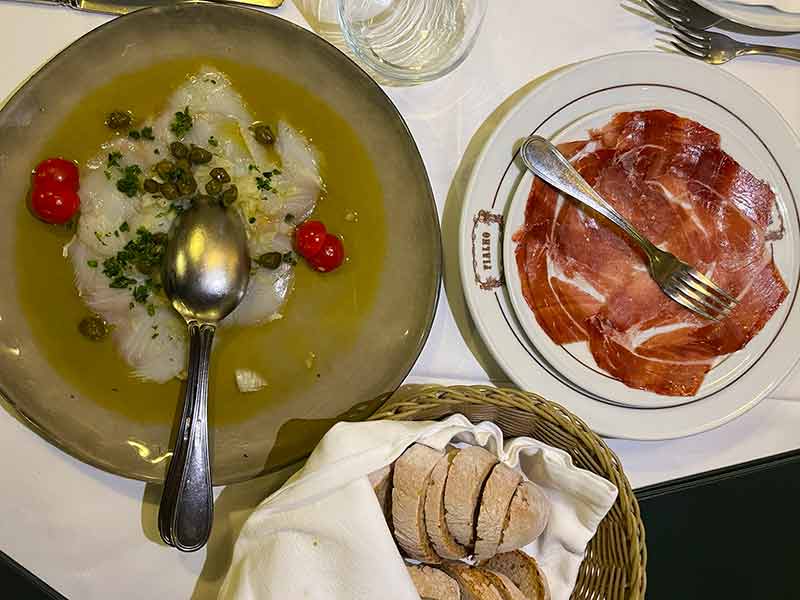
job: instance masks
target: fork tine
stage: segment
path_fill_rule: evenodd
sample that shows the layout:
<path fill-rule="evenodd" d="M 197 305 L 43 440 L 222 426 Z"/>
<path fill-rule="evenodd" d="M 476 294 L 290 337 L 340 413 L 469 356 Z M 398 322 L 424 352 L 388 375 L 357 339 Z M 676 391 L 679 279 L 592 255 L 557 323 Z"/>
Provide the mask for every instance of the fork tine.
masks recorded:
<path fill-rule="evenodd" d="M 738 304 L 739 300 L 717 285 L 710 279 L 700 272 L 695 269 L 689 269 L 686 273 L 696 280 L 705 285 L 734 304 Z"/>
<path fill-rule="evenodd" d="M 700 43 L 690 38 L 684 37 L 680 32 L 676 31 L 670 32 L 664 30 L 660 30 L 656 29 L 658 34 L 667 36 L 678 40 L 690 47 L 696 49 L 701 52 L 705 53 L 707 46 Z"/>
<path fill-rule="evenodd" d="M 681 295 L 678 291 L 671 288 L 662 288 L 665 293 L 674 301 L 691 311 L 713 321 L 718 321 L 719 319 L 711 315 L 688 299 Z"/>
<path fill-rule="evenodd" d="M 698 282 L 696 279 L 692 278 L 690 274 L 687 272 L 678 276 L 678 279 L 684 284 L 713 299 L 714 301 L 723 306 L 733 308 L 738 302 L 734 297 L 732 301 L 729 297 L 727 297 L 718 294 L 716 290 Z"/>
<path fill-rule="evenodd" d="M 677 41 L 673 40 L 674 41 L 669 41 L 669 43 L 683 53 L 693 58 L 702 59 L 704 60 L 706 57 L 704 53 L 695 49 L 691 49 Z"/>
<path fill-rule="evenodd" d="M 672 23 L 681 22 L 685 20 L 683 16 L 679 13 L 672 11 L 669 13 L 664 10 L 660 7 L 654 3 L 654 0 L 643 0 L 648 7 L 657 15 L 668 22 Z"/>
<path fill-rule="evenodd" d="M 680 23 L 674 23 L 673 26 L 677 32 L 682 33 L 683 35 L 706 45 L 710 45 L 710 40 L 709 36 L 705 33 L 691 28 Z"/>
<path fill-rule="evenodd" d="M 643 0 L 653 11 L 663 18 L 669 21 L 674 21 L 683 22 L 685 19 L 680 11 L 663 3 L 658 0 Z"/>
<path fill-rule="evenodd" d="M 674 287 L 684 295 L 690 298 L 697 303 L 701 304 L 708 313 L 716 315 L 721 318 L 725 317 L 731 312 L 731 305 L 727 304 L 723 304 L 712 296 L 707 295 L 707 293 L 696 291 L 679 280 L 675 280 Z"/>

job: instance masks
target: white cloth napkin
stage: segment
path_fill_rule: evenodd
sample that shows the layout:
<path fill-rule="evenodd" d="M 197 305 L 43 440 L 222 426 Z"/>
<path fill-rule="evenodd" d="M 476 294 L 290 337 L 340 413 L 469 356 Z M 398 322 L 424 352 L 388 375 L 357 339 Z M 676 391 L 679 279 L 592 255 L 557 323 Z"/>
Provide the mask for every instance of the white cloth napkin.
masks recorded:
<path fill-rule="evenodd" d="M 784 12 L 793 13 L 800 13 L 800 0 L 722 0 L 729 4 L 739 4 L 757 6 L 764 6 L 771 7 Z"/>
<path fill-rule="evenodd" d="M 517 438 L 504 443 L 502 432 L 492 423 L 471 424 L 463 415 L 454 415 L 442 422 L 415 422 L 383 421 L 363 423 L 340 423 L 330 430 L 298 473 L 258 507 L 245 524 L 234 547 L 232 566 L 220 590 L 219 598 L 242 600 L 283 600 L 299 598 L 315 600 L 419 600 L 366 475 L 396 460 L 408 446 L 418 441 L 442 450 L 450 441 L 480 444 L 511 467 L 520 466 L 528 478 L 540 485 L 552 503 L 551 519 L 543 535 L 525 550 L 536 557 L 549 582 L 553 600 L 568 600 L 588 542 L 617 497 L 617 488 L 607 480 L 573 465 L 569 454 L 529 438 Z"/>

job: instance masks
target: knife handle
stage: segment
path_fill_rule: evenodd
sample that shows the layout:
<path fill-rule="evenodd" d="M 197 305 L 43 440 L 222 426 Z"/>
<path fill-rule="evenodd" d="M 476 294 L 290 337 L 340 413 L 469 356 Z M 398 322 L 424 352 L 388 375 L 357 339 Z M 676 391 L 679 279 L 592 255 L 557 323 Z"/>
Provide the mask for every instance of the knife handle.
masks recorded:
<path fill-rule="evenodd" d="M 75 9 L 80 9 L 80 0 L 17 0 L 17 1 L 30 4 L 49 5 L 49 6 L 58 5 L 64 6 Z"/>

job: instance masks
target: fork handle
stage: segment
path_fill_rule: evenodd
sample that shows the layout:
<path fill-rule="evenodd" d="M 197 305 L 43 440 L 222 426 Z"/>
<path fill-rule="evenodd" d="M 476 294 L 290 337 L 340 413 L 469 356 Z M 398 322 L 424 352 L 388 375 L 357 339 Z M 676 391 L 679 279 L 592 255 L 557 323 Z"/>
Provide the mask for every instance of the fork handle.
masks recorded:
<path fill-rule="evenodd" d="M 752 44 L 748 44 L 744 50 L 744 54 L 757 55 L 766 55 L 798 61 L 800 61 L 800 49 L 772 46 Z"/>
<path fill-rule="evenodd" d="M 558 149 L 546 139 L 540 136 L 533 135 L 526 139 L 521 148 L 522 159 L 526 166 L 538 176 L 549 184 L 586 205 L 616 225 L 631 237 L 649 257 L 656 254 L 660 251 L 600 195 L 592 188 Z"/>

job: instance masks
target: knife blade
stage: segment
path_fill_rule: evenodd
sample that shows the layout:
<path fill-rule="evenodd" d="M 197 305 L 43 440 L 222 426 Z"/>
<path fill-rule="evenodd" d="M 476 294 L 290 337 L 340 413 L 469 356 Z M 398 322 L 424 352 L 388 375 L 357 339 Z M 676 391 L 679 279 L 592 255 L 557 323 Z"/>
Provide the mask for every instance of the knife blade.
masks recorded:
<path fill-rule="evenodd" d="M 14 0 L 21 2 L 32 4 L 65 6 L 74 10 L 115 15 L 124 15 L 134 11 L 153 6 L 157 6 L 163 3 L 143 0 L 28 0 Z M 262 8 L 276 8 L 282 5 L 283 0 L 212 0 L 216 3 L 230 5 L 237 5 Z"/>

